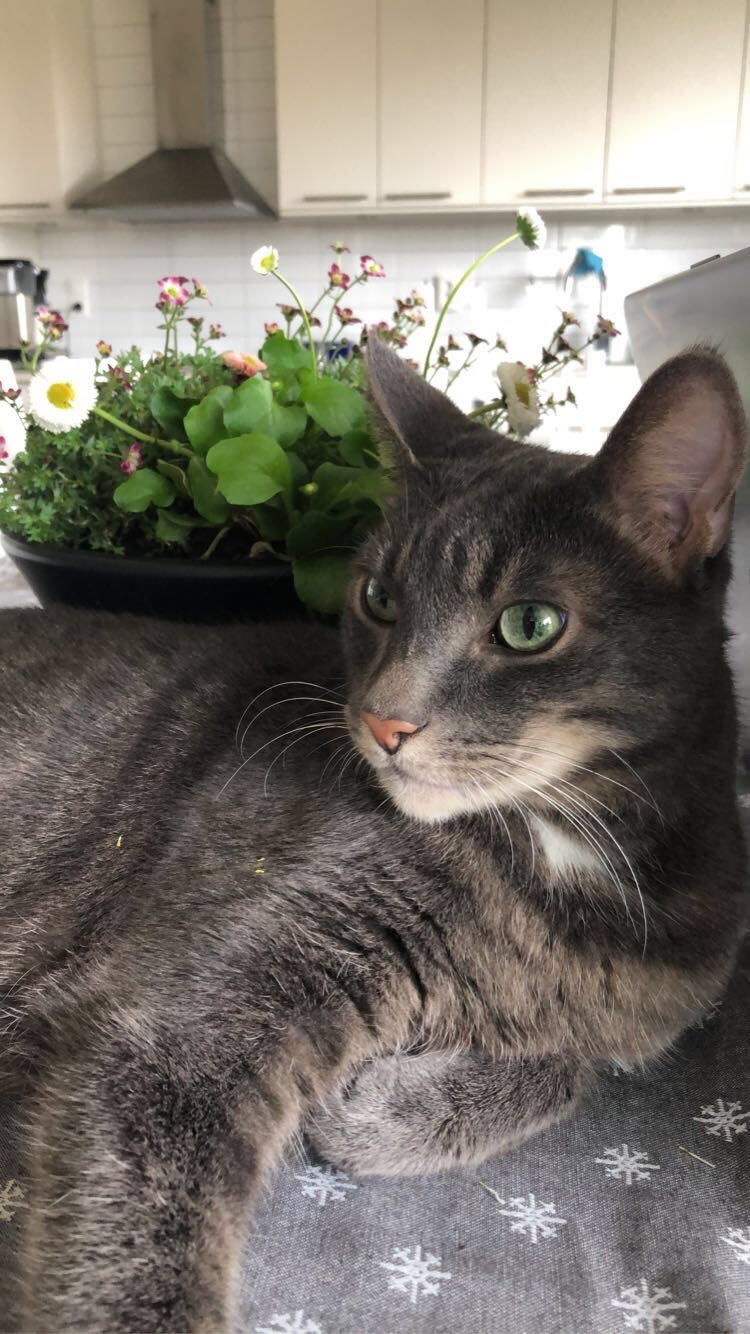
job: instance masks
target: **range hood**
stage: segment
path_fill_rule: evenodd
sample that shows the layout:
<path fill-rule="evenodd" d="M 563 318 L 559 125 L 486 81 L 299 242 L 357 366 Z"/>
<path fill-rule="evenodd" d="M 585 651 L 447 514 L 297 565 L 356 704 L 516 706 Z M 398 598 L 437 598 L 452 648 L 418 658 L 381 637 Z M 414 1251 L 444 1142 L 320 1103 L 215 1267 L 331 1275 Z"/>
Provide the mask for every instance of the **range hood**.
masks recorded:
<path fill-rule="evenodd" d="M 223 76 L 219 18 L 216 0 L 150 0 L 155 103 L 159 146 L 155 151 L 106 182 L 90 190 L 72 202 L 71 208 L 127 221 L 192 220 L 273 216 L 273 210 L 219 147 L 223 139 Z"/>

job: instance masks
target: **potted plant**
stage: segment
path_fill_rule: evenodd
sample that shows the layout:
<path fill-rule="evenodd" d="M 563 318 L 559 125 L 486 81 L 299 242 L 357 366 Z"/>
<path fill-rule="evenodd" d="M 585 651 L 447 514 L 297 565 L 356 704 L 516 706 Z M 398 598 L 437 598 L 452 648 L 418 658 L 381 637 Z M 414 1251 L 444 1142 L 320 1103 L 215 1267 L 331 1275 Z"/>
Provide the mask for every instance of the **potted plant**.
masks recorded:
<path fill-rule="evenodd" d="M 164 338 L 162 353 L 146 358 L 137 347 L 113 358 L 111 346 L 101 341 L 91 361 L 50 357 L 66 326 L 57 312 L 39 309 L 42 341 L 27 366 L 32 375 L 27 408 L 15 387 L 0 388 L 0 526 L 3 544 L 45 604 L 59 601 L 198 619 L 285 614 L 303 607 L 328 615 L 339 610 L 353 550 L 381 516 L 393 482 L 367 426 L 362 352 L 368 337 L 381 337 L 402 350 L 425 320 L 424 301 L 416 291 L 398 301 L 391 322 L 367 329 L 350 303 L 357 288 L 384 276 L 383 266 L 369 255 L 361 256 L 356 277 L 346 273 L 348 249 L 337 241 L 322 293 L 308 311 L 282 272 L 276 249 L 262 246 L 250 260 L 255 271 L 286 288 L 279 319 L 267 323 L 259 355 L 214 350 L 222 328 L 194 311 L 208 296 L 201 283 L 178 276 L 160 279 L 157 306 Z M 544 380 L 580 354 L 565 338 L 573 319 L 564 312 L 535 367 L 503 361 L 498 368 L 498 395 L 476 413 L 497 429 L 526 434 L 563 401 L 541 393 Z M 457 292 L 481 262 L 518 238 L 533 248 L 543 239 L 543 223 L 531 210 L 518 216 L 516 231 L 479 257 L 452 289 L 437 319 L 421 371 L 448 391 L 483 352 L 499 350 L 474 334 L 438 342 L 445 316 Z M 613 328 L 603 321 L 584 346 Z M 191 347 L 180 347 L 180 337 L 189 331 Z"/>

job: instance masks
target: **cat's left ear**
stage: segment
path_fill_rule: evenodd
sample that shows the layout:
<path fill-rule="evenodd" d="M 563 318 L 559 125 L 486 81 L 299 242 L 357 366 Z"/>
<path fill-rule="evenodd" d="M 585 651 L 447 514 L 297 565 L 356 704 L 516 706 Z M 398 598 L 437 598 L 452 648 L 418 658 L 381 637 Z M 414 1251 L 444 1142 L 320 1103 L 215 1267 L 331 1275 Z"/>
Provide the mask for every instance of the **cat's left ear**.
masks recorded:
<path fill-rule="evenodd" d="M 367 341 L 366 362 L 368 394 L 374 427 L 387 452 L 395 452 L 395 462 L 402 466 L 422 467 L 453 450 L 459 441 L 480 428 L 455 406 L 448 397 L 427 383 L 421 374 L 411 368 L 373 332 Z"/>
<path fill-rule="evenodd" d="M 746 430 L 744 412 L 735 380 L 724 359 L 710 349 L 699 348 L 680 355 L 663 364 L 646 381 L 609 436 L 592 468 L 614 509 L 619 528 L 646 547 L 668 574 L 677 575 L 694 560 L 718 555 L 729 539 L 735 492 L 744 462 Z"/>

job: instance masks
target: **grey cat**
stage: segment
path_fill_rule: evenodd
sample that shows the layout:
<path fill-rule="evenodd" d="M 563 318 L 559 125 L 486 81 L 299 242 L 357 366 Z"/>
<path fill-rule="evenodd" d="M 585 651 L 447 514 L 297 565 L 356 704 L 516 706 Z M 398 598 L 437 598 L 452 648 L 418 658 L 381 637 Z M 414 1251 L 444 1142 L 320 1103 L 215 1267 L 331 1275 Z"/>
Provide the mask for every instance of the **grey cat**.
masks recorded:
<path fill-rule="evenodd" d="M 743 850 L 734 797 L 735 713 L 722 627 L 732 500 L 744 457 L 744 417 L 734 381 L 720 357 L 700 349 L 669 362 L 647 382 L 593 461 L 503 439 L 468 419 L 376 341 L 368 353 L 374 419 L 401 479 L 388 519 L 359 552 L 341 633 L 309 624 L 201 629 L 92 614 L 20 612 L 2 616 L 2 842 L 0 973 L 3 1001 L 2 1085 L 23 1103 L 29 1203 L 21 1248 L 25 1331 L 216 1333 L 231 1330 L 247 1214 L 270 1168 L 301 1126 L 327 1159 L 355 1173 L 424 1173 L 498 1154 L 570 1113 L 599 1067 L 649 1061 L 717 1001 L 731 971 L 745 916 Z"/>

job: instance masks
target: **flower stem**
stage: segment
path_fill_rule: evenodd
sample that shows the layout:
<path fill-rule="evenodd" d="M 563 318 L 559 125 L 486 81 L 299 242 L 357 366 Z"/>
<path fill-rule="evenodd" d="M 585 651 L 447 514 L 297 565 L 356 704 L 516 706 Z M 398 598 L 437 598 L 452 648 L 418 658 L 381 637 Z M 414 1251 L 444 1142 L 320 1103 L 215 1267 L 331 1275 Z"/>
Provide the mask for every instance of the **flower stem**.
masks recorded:
<path fill-rule="evenodd" d="M 216 534 L 207 548 L 202 554 L 200 559 L 205 560 L 209 559 L 225 536 L 230 530 L 231 525 L 225 525 Z"/>
<path fill-rule="evenodd" d="M 174 441 L 170 441 L 151 435 L 147 435 L 96 405 L 92 409 L 93 413 L 120 429 L 130 436 L 142 442 L 157 445 L 168 449 L 173 452 L 182 454 L 189 458 L 193 458 L 193 451 L 188 447 Z"/>
<path fill-rule="evenodd" d="M 316 379 L 318 372 L 317 363 L 317 358 L 313 341 L 311 325 L 305 308 L 293 286 L 287 281 L 277 269 L 274 269 L 273 274 L 292 296 L 299 309 L 306 332 L 308 340 L 311 363 L 311 368 Z"/>
<path fill-rule="evenodd" d="M 521 234 L 517 231 L 487 250 L 476 259 L 465 271 L 450 291 L 440 311 L 426 355 L 422 373 L 425 377 L 429 368 L 431 356 L 441 327 L 449 308 L 458 292 L 472 274 L 489 258 L 506 246 L 519 238 Z"/>

